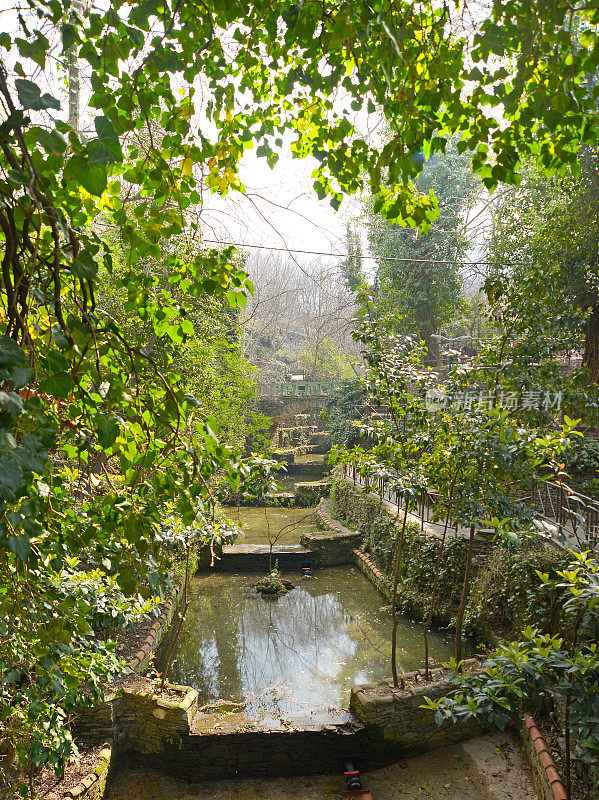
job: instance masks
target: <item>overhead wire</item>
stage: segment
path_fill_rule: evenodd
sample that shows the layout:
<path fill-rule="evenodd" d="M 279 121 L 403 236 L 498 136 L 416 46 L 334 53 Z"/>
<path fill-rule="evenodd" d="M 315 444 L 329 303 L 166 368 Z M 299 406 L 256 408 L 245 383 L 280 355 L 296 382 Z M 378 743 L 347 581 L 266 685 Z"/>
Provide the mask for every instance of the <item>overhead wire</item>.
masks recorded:
<path fill-rule="evenodd" d="M 347 253 L 335 253 L 323 251 L 316 251 L 303 249 L 251 244 L 211 239 L 201 239 L 206 243 L 245 248 L 268 250 L 282 252 L 341 258 L 371 259 L 378 261 L 393 261 L 410 263 L 415 262 L 423 263 L 458 264 L 471 266 L 487 264 L 497 264 L 497 261 L 486 259 L 472 261 L 459 259 L 426 259 L 415 257 L 410 258 L 381 256 Z M 516 262 L 501 262 L 514 266 Z"/>

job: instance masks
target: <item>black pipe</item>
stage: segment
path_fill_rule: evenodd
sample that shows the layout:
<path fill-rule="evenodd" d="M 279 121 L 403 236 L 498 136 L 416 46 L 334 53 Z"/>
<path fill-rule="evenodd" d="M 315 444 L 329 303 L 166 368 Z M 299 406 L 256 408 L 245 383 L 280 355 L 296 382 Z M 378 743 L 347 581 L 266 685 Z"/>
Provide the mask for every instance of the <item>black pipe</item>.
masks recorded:
<path fill-rule="evenodd" d="M 347 761 L 344 774 L 347 788 L 350 790 L 358 790 L 363 788 L 361 778 L 358 770 L 355 769 L 351 761 Z"/>

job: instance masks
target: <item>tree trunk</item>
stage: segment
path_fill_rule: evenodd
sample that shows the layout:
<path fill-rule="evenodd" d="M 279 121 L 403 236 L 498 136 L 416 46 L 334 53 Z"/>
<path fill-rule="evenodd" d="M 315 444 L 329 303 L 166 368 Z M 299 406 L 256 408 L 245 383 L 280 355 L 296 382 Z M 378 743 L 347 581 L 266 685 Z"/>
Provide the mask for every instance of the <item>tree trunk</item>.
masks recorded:
<path fill-rule="evenodd" d="M 456 620 L 455 647 L 455 658 L 457 662 L 461 662 L 462 652 L 462 634 L 463 620 L 469 592 L 470 577 L 475 529 L 473 522 L 470 527 L 470 532 L 464 579 L 460 604 Z"/>
<path fill-rule="evenodd" d="M 404 540 L 407 521 L 407 517 L 409 504 L 406 502 L 402 526 L 401 530 L 397 538 L 397 545 L 396 549 L 392 603 L 392 618 L 393 622 L 392 633 L 392 672 L 394 687 L 400 686 L 400 682 L 398 678 L 396 656 L 397 634 L 398 620 L 396 600 L 400 566 Z M 402 675 L 401 684 L 401 688 L 404 688 L 404 681 Z"/>
<path fill-rule="evenodd" d="M 588 383 L 599 383 L 599 301 L 592 308 L 586 327 L 583 360 L 583 365 L 588 369 Z"/>
<path fill-rule="evenodd" d="M 180 614 L 179 621 L 175 634 L 172 645 L 167 655 L 161 680 L 160 689 L 162 692 L 164 690 L 168 671 L 171 659 L 179 639 L 181 631 L 190 603 L 188 595 L 189 583 L 190 546 L 188 543 L 186 550 L 186 561 L 184 587 L 184 598 L 183 609 Z"/>
<path fill-rule="evenodd" d="M 435 567 L 435 573 L 432 591 L 431 601 L 428 615 L 425 621 L 424 628 L 425 666 L 425 680 L 429 681 L 429 658 L 428 635 L 434 611 L 438 586 L 440 566 L 444 548 L 451 510 L 451 503 L 447 512 L 442 538 L 440 545 Z"/>

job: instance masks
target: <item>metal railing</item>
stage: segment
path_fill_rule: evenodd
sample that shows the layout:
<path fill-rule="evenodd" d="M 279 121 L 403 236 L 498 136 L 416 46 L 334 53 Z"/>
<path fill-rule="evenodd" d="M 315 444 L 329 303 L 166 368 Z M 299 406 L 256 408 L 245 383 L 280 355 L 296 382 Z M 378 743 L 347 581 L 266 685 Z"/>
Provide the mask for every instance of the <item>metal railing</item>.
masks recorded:
<path fill-rule="evenodd" d="M 545 521 L 560 527 L 566 538 L 573 539 L 580 549 L 599 551 L 599 502 L 591 498 L 574 492 L 565 485 L 549 481 L 544 481 L 535 485 L 530 494 L 518 500 L 533 507 Z M 401 497 L 381 478 L 371 478 L 360 473 L 355 466 L 343 464 L 344 477 L 360 488 L 371 489 L 377 492 L 382 498 L 400 509 L 404 507 Z M 417 513 L 422 531 L 426 523 L 444 525 L 443 502 L 435 491 L 426 490 L 419 496 Z M 449 519 L 448 530 L 458 531 L 458 524 Z"/>
<path fill-rule="evenodd" d="M 546 481 L 534 485 L 530 496 L 524 499 L 548 521 L 563 528 L 566 535 L 570 532 L 579 546 L 594 550 L 599 548 L 599 503 L 594 499 L 576 492 L 564 484 Z"/>
<path fill-rule="evenodd" d="M 316 397 L 331 396 L 335 390 L 341 387 L 342 383 L 339 381 L 288 381 L 286 382 L 271 384 L 265 388 L 263 396 L 278 397 Z"/>
<path fill-rule="evenodd" d="M 426 524 L 436 524 L 444 526 L 447 521 L 447 529 L 457 532 L 458 526 L 456 522 L 447 518 L 447 512 L 443 513 L 444 509 L 440 496 L 435 492 L 425 490 L 419 495 L 417 507 L 413 513 L 419 520 L 421 531 Z M 382 499 L 397 507 L 398 511 L 405 508 L 402 497 L 382 478 L 373 479 L 360 473 L 355 466 L 343 464 L 343 468 L 346 479 L 352 480 L 355 486 L 376 491 Z"/>

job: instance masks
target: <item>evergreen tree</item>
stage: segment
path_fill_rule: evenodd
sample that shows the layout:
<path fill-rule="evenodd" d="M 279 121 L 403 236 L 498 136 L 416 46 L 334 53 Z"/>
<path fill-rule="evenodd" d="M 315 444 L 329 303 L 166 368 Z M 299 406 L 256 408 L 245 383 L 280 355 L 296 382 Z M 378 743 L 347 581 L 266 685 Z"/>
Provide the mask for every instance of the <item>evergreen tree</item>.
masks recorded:
<path fill-rule="evenodd" d="M 453 140 L 448 143 L 445 153 L 439 153 L 430 158 L 424 167 L 419 179 L 419 187 L 423 194 L 433 190 L 438 200 L 440 214 L 427 233 L 388 222 L 379 214 L 374 213 L 371 202 L 367 211 L 369 247 L 378 262 L 375 286 L 377 305 L 381 312 L 397 311 L 399 330 L 417 335 L 427 346 L 430 361 L 437 361 L 439 348 L 436 336 L 443 324 L 450 320 L 460 306 L 462 281 L 459 262 L 468 246 L 463 230 L 463 217 L 465 209 L 473 202 L 478 182 L 470 171 L 468 158 L 458 153 L 456 144 Z"/>

